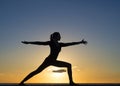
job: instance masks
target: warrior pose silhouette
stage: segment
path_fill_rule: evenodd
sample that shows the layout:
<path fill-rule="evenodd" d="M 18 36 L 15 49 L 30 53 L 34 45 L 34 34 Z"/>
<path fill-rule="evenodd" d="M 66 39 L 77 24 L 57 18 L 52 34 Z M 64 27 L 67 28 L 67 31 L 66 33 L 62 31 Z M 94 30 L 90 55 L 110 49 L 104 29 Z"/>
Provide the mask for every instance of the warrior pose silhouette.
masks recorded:
<path fill-rule="evenodd" d="M 51 34 L 50 39 L 50 41 L 43 42 L 37 41 L 34 42 L 22 41 L 22 43 L 27 44 L 43 45 L 49 45 L 50 47 L 50 54 L 49 55 L 39 67 L 34 71 L 29 74 L 28 73 L 28 77 L 27 75 L 21 82 L 20 85 L 23 85 L 25 81 L 26 81 L 35 75 L 39 73 L 47 67 L 51 65 L 59 67 L 67 67 L 67 70 L 69 78 L 70 84 L 74 85 L 72 84 L 74 84 L 72 77 L 72 73 L 71 64 L 66 62 L 60 61 L 57 60 L 58 55 L 61 50 L 62 47 L 65 47 L 73 45 L 82 44 L 87 44 L 87 41 L 84 41 L 84 38 L 82 41 L 76 42 L 65 43 L 59 42 L 57 41 L 60 41 L 61 37 L 59 32 L 53 32 L 55 33 Z"/>

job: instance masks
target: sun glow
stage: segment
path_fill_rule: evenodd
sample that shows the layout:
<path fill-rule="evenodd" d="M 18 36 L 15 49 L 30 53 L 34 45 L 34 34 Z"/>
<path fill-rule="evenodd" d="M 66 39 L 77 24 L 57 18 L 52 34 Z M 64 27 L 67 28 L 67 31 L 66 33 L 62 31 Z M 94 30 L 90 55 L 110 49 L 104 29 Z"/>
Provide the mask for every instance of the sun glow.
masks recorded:
<path fill-rule="evenodd" d="M 53 73 L 52 72 L 51 77 L 54 81 L 54 83 L 66 83 L 67 81 L 67 79 L 65 79 L 69 77 L 66 77 L 66 74 L 67 73 Z"/>
<path fill-rule="evenodd" d="M 64 73 L 52 73 L 52 77 L 57 78 L 62 78 L 64 75 Z"/>
<path fill-rule="evenodd" d="M 48 72 L 50 72 L 50 75 L 49 75 L 50 77 L 48 77 L 52 79 L 52 82 L 54 82 L 54 83 L 66 83 L 68 81 L 68 77 L 66 71 L 63 72 L 59 72 L 58 70 L 61 70 L 61 68 L 58 68 L 58 67 L 51 67 L 50 69 L 48 69 Z M 57 72 L 54 72 L 54 71 L 57 71 Z M 63 68 L 62 69 L 63 69 Z"/>
<path fill-rule="evenodd" d="M 48 72 L 52 72 L 51 75 L 51 77 L 58 78 L 59 78 L 63 77 L 65 73 L 63 73 L 67 71 L 62 71 L 61 73 L 61 68 L 55 67 L 50 67 L 52 68 L 48 69 Z"/>

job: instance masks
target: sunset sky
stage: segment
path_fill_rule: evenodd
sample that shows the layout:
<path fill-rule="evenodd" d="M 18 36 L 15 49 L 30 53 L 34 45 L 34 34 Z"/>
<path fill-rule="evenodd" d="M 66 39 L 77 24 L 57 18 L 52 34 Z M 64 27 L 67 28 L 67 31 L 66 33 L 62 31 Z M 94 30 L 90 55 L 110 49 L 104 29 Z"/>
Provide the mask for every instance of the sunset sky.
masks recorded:
<path fill-rule="evenodd" d="M 21 41 L 48 41 L 51 33 L 56 32 L 56 31 L 61 33 L 61 42 L 68 42 L 79 41 L 83 39 L 83 38 L 88 41 L 88 45 L 77 45 L 63 48 L 59 55 L 58 60 L 66 61 L 72 64 L 73 76 L 73 80 L 77 83 L 116 83 L 120 82 L 120 24 L 120 0 L 0 0 L 0 83 L 18 83 L 28 74 L 36 69 L 44 60 L 49 54 L 49 46 L 45 46 L 27 45 L 21 43 Z M 50 66 L 43 71 L 26 82 L 27 83 L 69 83 L 67 72 L 58 73 L 52 71 L 55 70 L 62 69 L 52 66 Z M 67 68 L 61 68 L 66 69 Z"/>

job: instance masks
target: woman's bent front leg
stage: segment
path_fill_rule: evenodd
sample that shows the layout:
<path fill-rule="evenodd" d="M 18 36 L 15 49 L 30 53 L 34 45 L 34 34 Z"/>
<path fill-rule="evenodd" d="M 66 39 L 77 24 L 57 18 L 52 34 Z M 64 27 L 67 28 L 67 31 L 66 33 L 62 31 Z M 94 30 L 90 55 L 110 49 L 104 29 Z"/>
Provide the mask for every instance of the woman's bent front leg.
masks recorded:
<path fill-rule="evenodd" d="M 60 61 L 55 61 L 53 65 L 59 67 L 67 67 L 67 70 L 69 78 L 70 84 L 74 83 L 73 82 L 72 75 L 72 68 L 71 64 L 66 62 Z"/>

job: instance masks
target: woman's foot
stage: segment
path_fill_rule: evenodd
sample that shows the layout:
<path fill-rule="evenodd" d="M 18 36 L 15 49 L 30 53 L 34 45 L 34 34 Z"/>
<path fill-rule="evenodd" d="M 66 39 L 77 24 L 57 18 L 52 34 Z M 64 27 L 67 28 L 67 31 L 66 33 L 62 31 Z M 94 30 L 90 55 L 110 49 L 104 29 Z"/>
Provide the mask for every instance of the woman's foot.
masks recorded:
<path fill-rule="evenodd" d="M 23 85 L 25 85 L 25 84 L 21 82 L 21 83 L 18 84 L 22 86 Z"/>
<path fill-rule="evenodd" d="M 77 86 L 77 84 L 73 82 L 70 82 L 70 86 Z"/>

